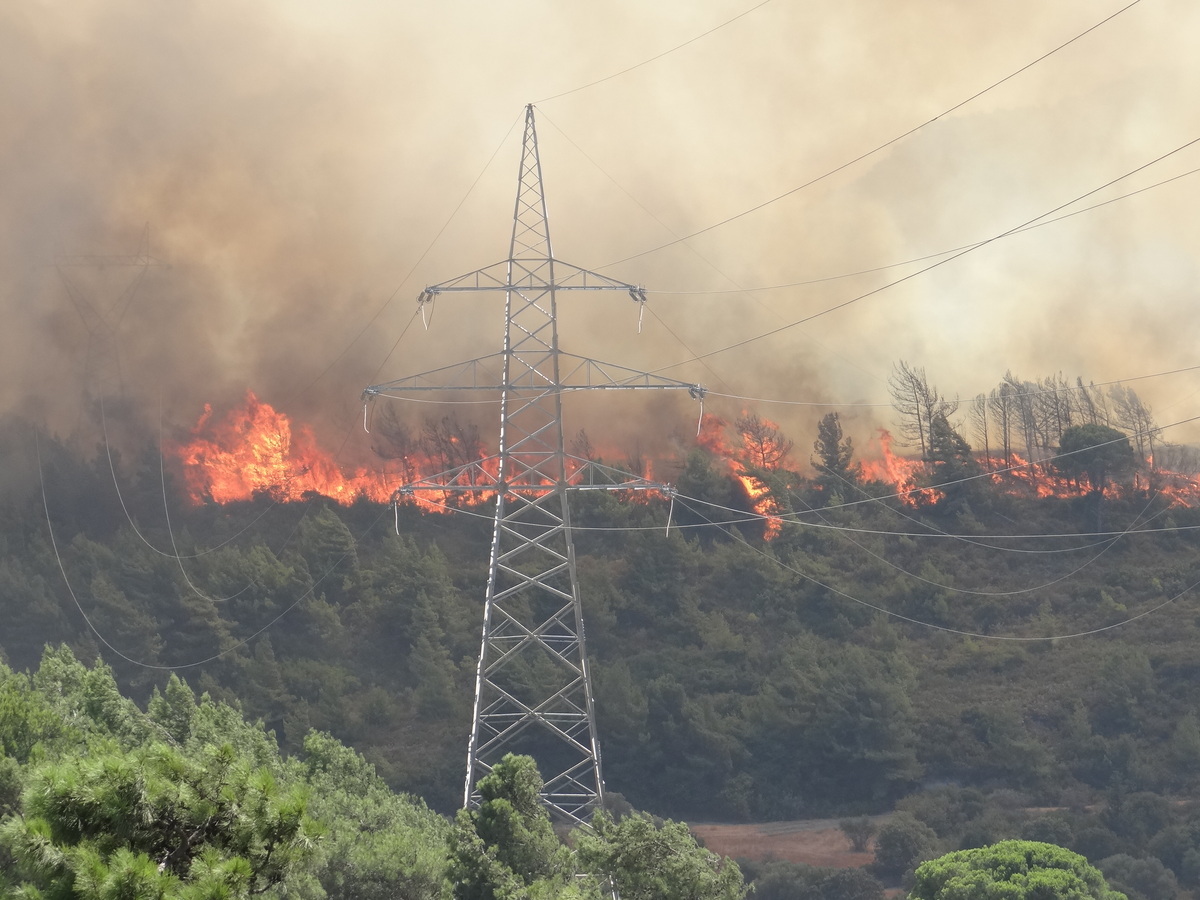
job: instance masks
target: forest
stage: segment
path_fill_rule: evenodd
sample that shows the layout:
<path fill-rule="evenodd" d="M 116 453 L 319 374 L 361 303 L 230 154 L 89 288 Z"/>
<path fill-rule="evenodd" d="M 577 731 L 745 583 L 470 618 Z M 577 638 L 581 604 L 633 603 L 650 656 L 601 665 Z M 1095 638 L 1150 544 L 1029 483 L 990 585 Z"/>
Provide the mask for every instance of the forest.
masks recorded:
<path fill-rule="evenodd" d="M 284 759 L 273 736 L 232 706 L 200 696 L 172 674 L 163 693 L 155 689 L 144 712 L 121 695 L 107 666 L 84 667 L 66 648 L 46 651 L 36 672 L 22 676 L 0 665 L 0 897 L 97 900 L 194 900 L 259 896 L 489 900 L 524 897 L 594 900 L 618 890 L 627 897 L 741 900 L 746 891 L 738 866 L 699 847 L 684 826 L 636 814 L 615 820 L 599 812 L 589 827 L 561 840 L 539 798 L 541 779 L 531 758 L 508 755 L 480 783 L 481 805 L 448 821 L 416 798 L 392 792 L 360 755 L 323 732 L 309 732 L 299 753 Z"/>
<path fill-rule="evenodd" d="M 1192 449 L 1170 444 L 1132 389 L 1007 375 L 995 391 L 963 404 L 941 397 L 918 367 L 897 363 L 891 384 L 905 457 L 861 460 L 834 412 L 821 416 L 803 450 L 768 420 L 749 413 L 728 423 L 713 419 L 673 474 L 674 504 L 666 497 L 635 501 L 607 493 L 580 496 L 573 514 L 606 782 L 614 803 L 675 820 L 753 821 L 895 813 L 889 835 L 875 835 L 879 879 L 893 881 L 939 852 L 1019 837 L 1050 841 L 1082 853 L 1131 898 L 1176 896 L 1200 886 L 1200 809 L 1189 802 L 1200 782 L 1200 667 L 1195 589 L 1200 580 L 1200 503 Z M 44 673 L 48 659 L 68 668 L 97 661 L 111 688 L 153 717 L 186 679 L 188 696 L 262 724 L 281 766 L 304 765 L 314 734 L 353 748 L 390 789 L 422 798 L 420 815 L 451 814 L 459 804 L 492 517 L 486 507 L 443 510 L 259 490 L 242 501 L 187 503 L 193 485 L 152 439 L 133 449 L 84 448 L 11 418 L 0 426 L 4 479 L 0 533 L 0 659 L 10 673 Z M 772 878 L 797 881 L 778 867 L 748 871 L 768 894 Z"/>

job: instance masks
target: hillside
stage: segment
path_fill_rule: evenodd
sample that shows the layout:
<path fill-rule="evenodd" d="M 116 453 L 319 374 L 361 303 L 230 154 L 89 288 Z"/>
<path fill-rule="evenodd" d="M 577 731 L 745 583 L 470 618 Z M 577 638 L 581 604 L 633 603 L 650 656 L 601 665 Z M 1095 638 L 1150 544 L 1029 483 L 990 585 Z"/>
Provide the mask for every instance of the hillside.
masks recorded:
<path fill-rule="evenodd" d="M 918 810 L 944 841 L 979 840 L 1021 827 L 1005 810 L 1029 806 L 1119 806 L 1128 797 L 1185 797 L 1200 784 L 1200 727 L 1193 586 L 1200 578 L 1200 513 L 1132 482 L 1119 494 L 1046 497 L 997 490 L 986 479 L 967 483 L 926 505 L 907 504 L 884 483 L 859 477 L 837 489 L 781 468 L 762 472 L 779 526 L 751 515 L 753 500 L 719 457 L 697 449 L 677 475 L 681 502 L 666 533 L 666 501 L 626 504 L 613 497 L 586 497 L 576 511 L 576 539 L 608 787 L 640 809 L 701 821 L 757 821 L 878 813 L 900 806 Z M 119 459 L 84 459 L 67 445 L 41 438 L 45 504 L 34 478 L 8 487 L 0 533 L 0 650 L 14 669 L 35 668 L 44 644 L 67 643 L 81 659 L 104 658 L 124 691 L 144 704 L 174 666 L 214 699 L 232 701 L 275 732 L 284 753 L 297 753 L 311 727 L 329 732 L 362 752 L 393 788 L 416 793 L 444 812 L 457 806 L 490 525 L 486 512 L 434 513 L 361 501 L 345 507 L 316 496 L 282 504 L 265 492 L 240 503 L 188 505 L 153 448 Z M 1075 823 L 1117 836 L 1097 849 L 1146 851 L 1170 827 L 1177 875 L 1200 840 L 1186 809 L 1174 805 L 1136 837 L 1120 836 L 1111 821 Z M 720 524 L 696 499 L 733 509 L 741 524 Z M 7 447 L 24 447 L 22 430 L 10 424 Z"/>

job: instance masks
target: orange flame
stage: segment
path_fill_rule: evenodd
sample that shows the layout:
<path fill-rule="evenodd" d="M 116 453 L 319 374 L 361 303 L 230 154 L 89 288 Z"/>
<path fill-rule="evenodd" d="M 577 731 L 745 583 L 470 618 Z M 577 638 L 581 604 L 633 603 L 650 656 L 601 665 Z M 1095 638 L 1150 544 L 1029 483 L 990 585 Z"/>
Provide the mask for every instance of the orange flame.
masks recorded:
<path fill-rule="evenodd" d="M 441 436 L 455 449 L 440 453 L 418 441 L 411 444 L 400 457 L 372 468 L 340 465 L 319 446 L 310 428 L 293 425 L 287 416 L 248 392 L 244 404 L 219 417 L 208 404 L 187 439 L 175 447 L 189 499 L 194 503 L 246 501 L 261 493 L 282 501 L 294 501 L 316 493 L 348 506 L 360 499 L 388 503 L 398 485 L 411 484 L 473 459 L 473 468 L 459 479 L 461 485 L 486 485 L 497 481 L 496 460 L 455 436 Z M 784 508 L 759 475 L 779 468 L 789 448 L 772 422 L 744 416 L 733 428 L 722 418 L 705 414 L 696 443 L 724 461 L 728 474 L 741 484 L 753 511 L 764 517 L 766 540 L 780 533 Z M 1091 486 L 1063 475 L 1047 463 L 1031 463 L 1014 454 L 1008 459 L 982 459 L 995 489 L 1020 496 L 1069 498 L 1084 495 Z M 879 430 L 880 459 L 860 461 L 864 478 L 890 484 L 904 503 L 912 507 L 929 506 L 943 499 L 942 491 L 917 486 L 926 464 L 893 454 L 891 433 Z M 1139 477 L 1133 489 L 1155 493 L 1186 507 L 1200 507 L 1200 485 L 1191 477 L 1159 469 Z M 446 512 L 448 505 L 479 505 L 495 499 L 495 491 L 486 489 L 461 492 L 418 490 L 401 498 L 427 511 Z M 553 481 L 509 484 L 518 493 L 538 494 L 553 489 Z M 627 500 L 643 503 L 663 498 L 659 491 L 628 491 Z M 1127 488 L 1110 483 L 1104 495 L 1115 498 Z M 573 469 L 566 476 L 573 482 L 586 475 Z M 652 481 L 650 461 L 640 474 Z M 746 430 L 746 422 L 753 422 L 753 434 Z"/>
<path fill-rule="evenodd" d="M 934 488 L 918 488 L 917 477 L 924 472 L 924 464 L 919 460 L 903 458 L 893 453 L 891 447 L 893 438 L 889 431 L 881 428 L 878 432 L 880 448 L 882 456 L 877 460 L 865 460 L 860 463 L 864 479 L 882 482 L 893 486 L 901 501 L 909 506 L 914 507 L 933 505 L 944 497 L 944 493 Z"/>
<path fill-rule="evenodd" d="M 998 457 L 981 457 L 978 462 L 986 468 L 991 485 L 1007 494 L 1024 497 L 1068 499 L 1082 496 L 1092 489 L 1085 477 L 1078 479 L 1065 475 L 1049 463 L 1028 461 L 1015 452 L 1006 459 Z M 884 429 L 879 430 L 881 458 L 876 460 L 864 460 L 860 463 L 864 478 L 892 485 L 903 502 L 912 507 L 933 505 L 945 497 L 944 493 L 936 488 L 917 488 L 917 478 L 926 468 L 921 461 L 897 456 L 891 451 L 892 436 Z M 1173 505 L 1200 507 L 1200 484 L 1191 476 L 1152 467 L 1151 461 L 1147 460 L 1148 475 L 1137 474 L 1132 487 L 1134 491 L 1144 491 L 1169 499 Z M 1115 499 L 1128 492 L 1129 486 L 1110 482 L 1104 488 L 1104 497 Z"/>
<path fill-rule="evenodd" d="M 421 447 L 418 441 L 389 464 L 396 472 L 339 465 L 332 455 L 320 448 L 309 427 L 294 427 L 288 416 L 248 391 L 244 404 L 217 418 L 208 403 L 192 431 L 190 439 L 176 447 L 188 496 L 193 503 L 246 501 L 261 493 L 283 502 L 299 500 L 310 494 L 323 495 L 347 506 L 359 499 L 389 503 L 398 487 L 430 479 L 450 469 L 460 471 L 452 485 L 445 482 L 445 490 L 426 488 L 403 494 L 400 499 L 432 512 L 448 512 L 447 505 L 476 506 L 495 499 L 496 493 L 486 486 L 498 482 L 498 462 L 453 434 L 439 434 L 443 453 Z M 540 475 L 539 460 L 530 460 L 530 469 L 509 486 L 519 494 L 540 494 L 554 489 L 555 481 Z M 645 503 L 664 494 L 655 490 L 630 490 L 630 499 Z M 571 481 L 586 475 L 574 464 L 565 475 Z M 651 463 L 646 462 L 642 476 L 651 481 Z"/>
<path fill-rule="evenodd" d="M 741 484 L 755 512 L 765 518 L 764 540 L 771 540 L 782 531 L 782 510 L 779 500 L 771 493 L 768 485 L 751 473 L 755 470 L 778 469 L 788 449 L 782 445 L 777 426 L 768 420 L 758 420 L 762 427 L 754 434 L 739 430 L 740 446 L 731 446 L 724 437 L 729 424 L 719 417 L 709 414 L 704 414 L 697 440 L 701 447 L 725 461 L 730 474 Z"/>
<path fill-rule="evenodd" d="M 1064 476 L 1052 467 L 1043 463 L 1029 462 L 1015 452 L 1007 459 L 991 457 L 986 460 L 987 467 L 992 473 L 990 477 L 993 484 L 1010 494 L 1031 494 L 1039 498 L 1067 498 L 1080 496 L 1091 490 L 1086 480 L 1081 483 Z M 1105 490 L 1109 497 L 1113 495 L 1116 486 L 1110 486 Z"/>
<path fill-rule="evenodd" d="M 361 498 L 385 502 L 392 493 L 382 474 L 362 468 L 345 473 L 328 453 L 320 448 L 308 427 L 293 428 L 289 418 L 248 391 L 245 404 L 217 419 L 208 403 L 192 432 L 191 439 L 177 448 L 189 497 L 196 504 L 209 500 L 220 503 L 248 500 L 261 492 L 281 501 L 298 500 L 314 492 L 348 505 Z"/>

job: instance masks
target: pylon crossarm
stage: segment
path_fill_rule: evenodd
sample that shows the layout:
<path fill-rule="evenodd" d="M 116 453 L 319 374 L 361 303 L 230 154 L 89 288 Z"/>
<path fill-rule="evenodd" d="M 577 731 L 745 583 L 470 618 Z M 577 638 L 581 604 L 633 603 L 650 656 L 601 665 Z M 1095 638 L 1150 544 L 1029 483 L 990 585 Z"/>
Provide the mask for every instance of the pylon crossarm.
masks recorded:
<path fill-rule="evenodd" d="M 524 371 L 509 384 L 504 384 L 503 376 L 487 370 L 481 365 L 492 360 L 482 359 L 402 378 L 383 384 L 375 384 L 361 392 L 364 402 L 381 396 L 392 400 L 404 400 L 404 394 L 423 391 L 453 392 L 482 391 L 494 394 L 507 390 L 512 394 L 522 390 L 540 391 L 528 401 L 535 402 L 552 395 L 557 385 L 547 384 L 544 375 L 533 368 Z M 559 355 L 566 364 L 573 363 L 556 389 L 563 392 L 587 390 L 684 390 L 694 397 L 704 390 L 701 385 L 675 380 L 565 353 Z M 449 371 L 461 377 L 461 383 L 432 384 L 432 378 Z"/>
<path fill-rule="evenodd" d="M 500 484 L 498 473 L 498 456 L 489 456 L 444 471 L 398 487 L 394 493 L 393 498 L 400 499 L 406 495 L 422 492 L 478 492 L 498 489 Z"/>
<path fill-rule="evenodd" d="M 554 482 L 526 483 L 510 478 L 502 488 L 497 476 L 482 467 L 495 457 L 489 457 L 476 463 L 401 486 L 395 492 L 397 499 L 407 499 L 409 495 L 428 492 L 467 493 L 503 489 L 509 498 L 518 501 L 517 511 L 536 505 L 538 501 L 555 494 L 558 488 Z M 566 482 L 571 490 L 590 491 L 659 491 L 667 494 L 672 488 L 669 484 L 647 480 L 640 476 L 594 462 L 586 468 L 580 468 L 568 473 Z M 475 475 L 479 480 L 465 483 L 455 479 Z M 544 528 L 556 527 L 557 523 L 545 523 Z M 542 524 L 517 521 L 521 524 Z M 605 480 L 586 480 L 601 478 Z"/>
<path fill-rule="evenodd" d="M 640 491 L 655 490 L 665 492 L 671 490 L 670 485 L 649 480 L 640 475 L 607 465 L 599 461 L 566 454 L 565 457 L 569 470 L 567 481 L 572 490 L 625 490 Z"/>
<path fill-rule="evenodd" d="M 646 388 L 686 390 L 690 393 L 704 389 L 699 385 L 648 373 L 619 365 L 560 351 L 559 358 L 561 388 L 567 390 L 606 388 Z"/>
<path fill-rule="evenodd" d="M 505 383 L 503 372 L 504 353 L 493 354 L 368 387 L 362 393 L 363 402 L 378 397 L 404 400 L 403 393 L 435 391 L 441 392 L 478 391 L 493 393 L 505 391 L 533 390 L 539 392 L 529 400 L 533 402 L 552 393 L 555 388 L 561 391 L 604 389 L 633 389 L 686 390 L 697 400 L 705 391 L 701 385 L 655 375 L 619 365 L 560 351 L 557 355 L 560 367 L 559 383 L 554 385 L 534 362 L 515 357 L 521 363 L 519 375 L 509 375 L 509 382 Z"/>
<path fill-rule="evenodd" d="M 507 259 L 456 277 L 438 284 L 426 286 L 417 300 L 424 302 L 442 293 L 517 290 L 617 290 L 629 293 L 638 301 L 646 300 L 644 288 L 546 256 Z M 554 274 L 553 281 L 547 278 L 552 265 Z"/>

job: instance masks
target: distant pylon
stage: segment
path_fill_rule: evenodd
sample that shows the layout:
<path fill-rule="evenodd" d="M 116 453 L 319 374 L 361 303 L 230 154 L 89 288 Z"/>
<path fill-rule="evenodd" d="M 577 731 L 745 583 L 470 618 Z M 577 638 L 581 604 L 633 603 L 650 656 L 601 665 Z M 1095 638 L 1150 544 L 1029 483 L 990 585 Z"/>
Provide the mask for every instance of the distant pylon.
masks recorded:
<path fill-rule="evenodd" d="M 123 386 L 119 354 L 119 329 L 148 270 L 164 264 L 149 254 L 149 224 L 143 229 L 137 253 L 125 255 L 56 255 L 53 262 L 70 300 L 80 317 L 87 333 L 87 345 L 84 355 L 84 391 L 91 399 L 119 394 Z M 71 269 L 101 272 L 115 266 L 131 272 L 128 278 L 118 278 L 114 290 L 104 291 L 96 284 L 87 284 L 68 273 Z"/>
<path fill-rule="evenodd" d="M 509 751 L 533 755 L 545 779 L 543 799 L 559 818 L 578 824 L 603 800 L 604 787 L 571 526 L 570 494 L 584 490 L 668 490 L 639 476 L 565 453 L 562 417 L 563 394 L 587 390 L 687 390 L 695 399 L 703 396 L 703 387 L 562 352 L 557 341 L 557 292 L 618 290 L 644 304 L 643 289 L 560 261 L 552 254 L 532 104 L 526 107 L 523 146 L 509 258 L 424 290 L 417 301 L 423 306 L 442 293 L 492 291 L 506 295 L 502 352 L 366 388 L 363 400 L 415 391 L 499 393 L 501 416 L 498 454 L 401 487 L 396 500 L 412 492 L 461 493 L 496 492 L 496 505 L 463 805 L 478 805 L 477 781 Z"/>

